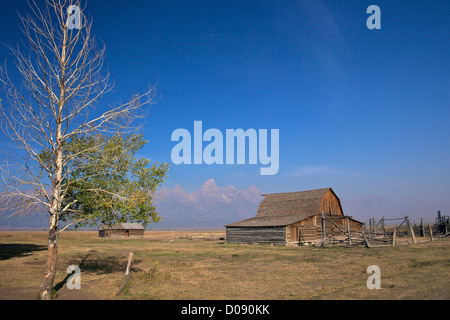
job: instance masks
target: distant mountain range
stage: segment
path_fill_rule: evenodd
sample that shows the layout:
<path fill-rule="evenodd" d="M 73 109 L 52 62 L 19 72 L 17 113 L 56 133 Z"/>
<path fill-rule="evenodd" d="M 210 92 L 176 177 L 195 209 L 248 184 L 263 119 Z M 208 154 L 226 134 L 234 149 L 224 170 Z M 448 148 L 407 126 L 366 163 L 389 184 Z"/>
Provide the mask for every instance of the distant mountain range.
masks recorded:
<path fill-rule="evenodd" d="M 155 195 L 155 204 L 157 209 L 158 215 L 162 217 L 163 221 L 155 224 L 149 224 L 146 229 L 155 228 L 199 228 L 222 227 L 227 224 L 244 219 L 254 217 L 258 208 L 259 204 L 262 199 L 262 191 L 255 186 L 252 186 L 244 190 L 240 190 L 231 185 L 224 187 L 218 187 L 213 179 L 208 179 L 199 190 L 191 193 L 185 191 L 182 186 L 176 184 L 173 188 L 163 187 Z M 24 217 L 0 217 L 0 230 L 29 229 L 45 229 L 48 227 L 46 222 L 37 214 Z"/>
<path fill-rule="evenodd" d="M 164 222 L 148 226 L 157 228 L 160 227 L 186 228 L 203 227 L 222 227 L 227 224 L 244 219 L 254 217 L 258 208 L 259 204 L 263 198 L 262 193 L 256 186 L 252 186 L 244 190 L 240 190 L 231 185 L 224 187 L 218 187 L 213 179 L 208 179 L 199 190 L 191 193 L 187 192 L 178 184 L 172 188 L 164 187 L 158 191 L 158 199 L 156 202 L 157 212 L 162 218 Z"/>

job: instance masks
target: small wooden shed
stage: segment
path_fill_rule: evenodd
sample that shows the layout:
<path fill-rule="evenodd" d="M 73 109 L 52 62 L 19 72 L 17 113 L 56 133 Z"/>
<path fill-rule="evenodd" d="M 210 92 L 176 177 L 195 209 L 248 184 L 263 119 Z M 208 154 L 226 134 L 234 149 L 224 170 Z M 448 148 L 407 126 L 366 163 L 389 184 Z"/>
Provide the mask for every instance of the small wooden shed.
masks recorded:
<path fill-rule="evenodd" d="M 118 224 L 100 224 L 98 229 L 99 237 L 143 237 L 145 229 L 140 223 L 120 223 Z"/>
<path fill-rule="evenodd" d="M 240 221 L 226 225 L 226 239 L 228 243 L 257 243 L 291 245 L 315 243 L 322 241 L 326 237 L 346 237 L 343 231 L 358 232 L 362 231 L 363 223 L 344 215 L 341 204 L 339 199 L 331 188 L 318 189 L 298 192 L 265 194 L 259 206 L 256 217 Z"/>

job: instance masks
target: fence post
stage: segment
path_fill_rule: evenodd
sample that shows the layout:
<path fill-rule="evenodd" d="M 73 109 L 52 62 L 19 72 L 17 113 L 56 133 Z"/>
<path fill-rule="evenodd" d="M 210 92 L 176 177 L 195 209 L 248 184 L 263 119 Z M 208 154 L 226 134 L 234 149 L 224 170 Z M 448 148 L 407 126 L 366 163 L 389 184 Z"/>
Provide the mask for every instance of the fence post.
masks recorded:
<path fill-rule="evenodd" d="M 326 225 L 325 221 L 324 212 L 322 212 L 322 240 L 325 241 L 326 235 L 325 225 Z"/>
<path fill-rule="evenodd" d="M 376 235 L 377 227 L 376 228 L 375 220 L 376 219 L 372 218 L 373 222 L 372 220 L 373 230 L 373 236 L 375 239 Z"/>
<path fill-rule="evenodd" d="M 129 257 L 126 269 L 125 275 L 128 275 L 130 273 L 130 269 L 134 253 L 132 252 L 130 252 L 129 255 Z"/>
<path fill-rule="evenodd" d="M 392 247 L 393 246 L 397 245 L 396 244 L 396 237 L 397 227 L 395 227 L 393 233 Z"/>
<path fill-rule="evenodd" d="M 430 234 L 430 240 L 433 241 L 434 240 L 433 235 L 432 229 L 430 223 L 428 223 L 428 226 Z"/>
<path fill-rule="evenodd" d="M 371 247 L 369 242 L 364 232 L 362 234 L 363 237 L 367 248 L 370 248 Z"/>
<path fill-rule="evenodd" d="M 410 222 L 410 221 L 407 216 L 405 218 L 407 219 L 407 223 L 409 227 L 410 234 L 412 239 L 413 244 L 416 244 L 416 241 L 414 231 Z"/>
<path fill-rule="evenodd" d="M 407 235 L 410 236 L 411 236 L 409 227 L 409 223 L 408 216 L 405 216 L 404 220 L 407 230 Z"/>
<path fill-rule="evenodd" d="M 347 216 L 346 220 L 347 224 L 347 231 L 349 242 L 349 244 L 352 244 L 350 230 L 350 226 L 349 219 Z"/>

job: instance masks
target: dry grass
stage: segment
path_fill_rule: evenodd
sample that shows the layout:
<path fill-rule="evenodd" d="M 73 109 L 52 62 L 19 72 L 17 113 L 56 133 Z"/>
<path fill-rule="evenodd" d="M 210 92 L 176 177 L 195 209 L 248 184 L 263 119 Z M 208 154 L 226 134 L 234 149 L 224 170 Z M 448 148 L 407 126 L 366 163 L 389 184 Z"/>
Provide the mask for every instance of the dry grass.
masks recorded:
<path fill-rule="evenodd" d="M 373 248 L 315 247 L 293 247 L 258 245 L 239 245 L 225 244 L 223 231 L 147 231 L 144 239 L 99 239 L 96 232 L 64 232 L 60 238 L 58 267 L 55 283 L 58 287 L 57 296 L 64 298 L 63 292 L 68 292 L 65 285 L 67 266 L 74 264 L 80 266 L 82 290 L 69 290 L 80 298 L 91 299 L 267 299 L 275 300 L 284 299 L 450 299 L 450 239 L 445 239 L 405 246 Z M 43 271 L 46 252 L 46 232 L 17 232 L 0 232 L 0 299 L 35 298 Z M 381 269 L 381 290 L 370 290 L 365 286 L 368 275 L 365 271 L 369 265 L 378 265 Z M 131 279 L 118 298 L 115 294 L 125 279 L 123 274 L 126 268 L 129 251 L 134 251 Z"/>

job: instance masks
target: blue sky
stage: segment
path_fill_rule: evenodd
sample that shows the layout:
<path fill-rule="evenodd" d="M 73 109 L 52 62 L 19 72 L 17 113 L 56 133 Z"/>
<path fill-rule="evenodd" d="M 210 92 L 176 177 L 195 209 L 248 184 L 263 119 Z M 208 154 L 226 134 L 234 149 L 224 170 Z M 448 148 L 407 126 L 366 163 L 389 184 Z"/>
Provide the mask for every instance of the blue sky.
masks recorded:
<path fill-rule="evenodd" d="M 378 195 L 409 203 L 411 207 L 433 216 L 437 210 L 450 212 L 450 179 L 449 162 L 450 42 L 449 1 L 319 0 L 297 1 L 97 1 L 90 0 L 86 11 L 94 18 L 93 32 L 107 47 L 106 63 L 115 83 L 115 90 L 103 99 L 104 104 L 126 100 L 134 93 L 145 91 L 148 85 L 157 84 L 158 103 L 153 106 L 142 133 L 149 142 L 141 155 L 162 162 L 171 162 L 170 153 L 176 143 L 169 140 L 174 129 L 185 128 L 193 132 L 193 121 L 202 120 L 204 130 L 215 127 L 225 133 L 225 129 L 280 129 L 280 166 L 278 174 L 264 177 L 259 174 L 260 165 L 171 165 L 167 186 L 179 184 L 189 191 L 197 190 L 207 179 L 212 178 L 221 186 L 230 184 L 242 189 L 254 185 L 266 192 L 284 192 L 326 187 L 332 187 L 341 199 L 365 199 Z M 26 1 L 3 2 L 0 12 L 0 42 L 15 44 L 19 38 L 17 11 L 27 11 Z M 374 3 L 381 8 L 381 30 L 368 30 L 366 8 Z M 1 60 L 8 56 L 3 45 L 0 49 Z M 386 216 L 398 214 L 390 211 Z"/>

